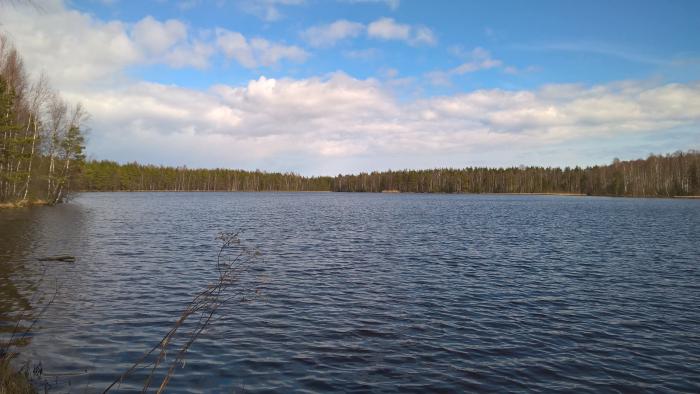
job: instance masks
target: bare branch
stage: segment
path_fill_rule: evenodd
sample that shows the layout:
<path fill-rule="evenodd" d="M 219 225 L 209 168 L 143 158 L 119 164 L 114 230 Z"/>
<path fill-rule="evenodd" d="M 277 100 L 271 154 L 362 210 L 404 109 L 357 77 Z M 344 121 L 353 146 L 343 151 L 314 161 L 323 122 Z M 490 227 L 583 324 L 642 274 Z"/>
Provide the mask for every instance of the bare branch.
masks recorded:
<path fill-rule="evenodd" d="M 174 346 L 175 356 L 168 366 L 156 391 L 158 393 L 163 392 L 169 383 L 177 367 L 184 365 L 186 353 L 194 343 L 213 321 L 215 316 L 221 307 L 233 301 L 245 299 L 246 294 L 250 294 L 252 299 L 259 291 L 258 286 L 246 287 L 247 282 L 241 282 L 252 278 L 246 277 L 252 264 L 256 262 L 259 254 L 256 250 L 241 245 L 238 233 L 220 233 L 216 238 L 223 243 L 217 255 L 216 267 L 218 275 L 217 280 L 195 295 L 183 311 L 173 326 L 159 342 L 137 360 L 129 369 L 116 379 L 104 391 L 105 393 L 116 387 L 139 368 L 150 368 L 149 373 L 142 387 L 142 392 L 147 392 L 160 369 L 164 364 L 168 353 Z M 181 332 L 186 324 L 194 324 L 189 330 Z M 153 361 L 145 363 L 151 356 L 156 357 Z M 189 322 L 193 316 L 198 317 L 196 321 Z M 240 285 L 233 291 L 229 290 L 235 285 Z"/>

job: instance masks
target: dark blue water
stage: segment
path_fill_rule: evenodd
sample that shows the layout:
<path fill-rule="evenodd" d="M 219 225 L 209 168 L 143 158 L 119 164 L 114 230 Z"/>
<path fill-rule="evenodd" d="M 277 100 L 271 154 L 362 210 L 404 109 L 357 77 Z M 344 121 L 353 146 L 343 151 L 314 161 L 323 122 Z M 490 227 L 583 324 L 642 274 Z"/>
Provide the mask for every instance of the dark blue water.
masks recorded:
<path fill-rule="evenodd" d="M 32 286 L 46 266 L 41 290 L 48 293 L 58 282 L 60 295 L 41 317 L 30 344 L 21 350 L 24 358 L 42 362 L 44 378 L 50 377 L 57 392 L 94 392 L 103 389 L 145 351 L 158 342 L 193 295 L 215 277 L 216 232 L 243 229 L 243 241 L 263 252 L 255 272 L 262 285 L 261 294 L 250 302 L 228 304 L 212 327 L 195 343 L 170 384 L 169 392 L 435 392 L 439 391 L 700 392 L 700 201 L 539 196 L 287 193 L 98 193 L 84 194 L 66 206 L 0 212 L 2 312 L 25 308 L 36 314 L 42 300 L 32 299 Z M 76 263 L 37 263 L 36 258 L 56 253 L 76 255 Z M 139 372 L 120 386 L 126 392 L 141 387 L 146 372 Z"/>

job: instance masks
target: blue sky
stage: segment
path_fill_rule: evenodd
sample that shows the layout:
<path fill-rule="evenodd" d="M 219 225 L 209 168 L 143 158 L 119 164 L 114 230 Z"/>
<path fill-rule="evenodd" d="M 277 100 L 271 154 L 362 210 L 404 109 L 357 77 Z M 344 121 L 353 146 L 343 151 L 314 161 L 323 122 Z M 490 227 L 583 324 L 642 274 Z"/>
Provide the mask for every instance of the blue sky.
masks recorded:
<path fill-rule="evenodd" d="M 190 166 L 256 168 L 318 174 L 392 168 L 482 165 L 585 165 L 661 152 L 700 147 L 700 114 L 693 108 L 700 96 L 700 1 L 514 1 L 306 0 L 68 1 L 50 0 L 40 11 L 26 7 L 5 8 L 0 15 L 0 28 L 16 43 L 32 72 L 46 71 L 67 98 L 84 102 L 93 115 L 89 148 L 94 158 Z M 77 53 L 70 53 L 74 46 L 85 46 Z"/>
<path fill-rule="evenodd" d="M 533 88 L 546 83 L 599 83 L 627 79 L 660 78 L 666 81 L 685 81 L 697 79 L 700 72 L 700 3 L 696 1 L 511 1 L 373 1 L 361 2 L 307 1 L 297 5 L 274 5 L 280 17 L 271 21 L 256 16 L 248 2 L 202 1 L 185 2 L 122 2 L 77 1 L 72 3 L 76 8 L 96 15 L 105 20 L 115 18 L 134 23 L 149 15 L 161 20 L 178 19 L 194 28 L 209 29 L 220 27 L 267 39 L 307 47 L 299 32 L 313 26 L 343 20 L 368 24 L 379 18 L 390 17 L 398 23 L 428 27 L 435 33 L 437 43 L 433 45 L 407 45 L 401 41 L 373 40 L 362 36 L 340 42 L 332 47 L 315 50 L 305 64 L 285 64 L 265 69 L 249 69 L 220 61 L 204 72 L 188 70 L 169 70 L 165 67 L 134 70 L 134 75 L 155 81 L 199 88 L 222 82 L 241 83 L 256 77 L 262 72 L 272 77 L 306 77 L 342 70 L 358 78 L 380 77 L 385 69 L 396 69 L 401 76 L 418 76 L 436 69 L 447 69 L 457 66 L 461 60 L 456 51 L 482 47 L 507 64 L 524 70 L 532 66 L 533 71 L 515 75 L 493 70 L 456 79 L 453 90 L 483 88 Z M 367 57 L 348 59 L 347 52 L 374 49 Z M 428 94 L 445 91 L 432 86 L 426 88 Z"/>

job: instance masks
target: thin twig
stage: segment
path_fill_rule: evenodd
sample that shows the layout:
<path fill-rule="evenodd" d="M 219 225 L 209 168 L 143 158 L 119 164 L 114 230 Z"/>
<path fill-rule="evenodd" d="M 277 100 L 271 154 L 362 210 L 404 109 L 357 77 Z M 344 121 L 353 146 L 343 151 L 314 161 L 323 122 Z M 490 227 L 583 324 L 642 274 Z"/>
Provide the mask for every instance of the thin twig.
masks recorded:
<path fill-rule="evenodd" d="M 161 394 L 169 383 L 178 365 L 184 366 L 186 353 L 203 332 L 215 321 L 214 317 L 222 306 L 243 295 L 242 300 L 248 291 L 246 287 L 239 288 L 231 294 L 226 293 L 233 286 L 239 283 L 248 271 L 249 266 L 254 262 L 259 254 L 256 250 L 241 245 L 238 233 L 220 233 L 217 237 L 222 243 L 216 258 L 217 280 L 195 295 L 182 312 L 172 327 L 158 343 L 143 355 L 105 389 L 104 394 L 119 385 L 137 369 L 148 368 L 149 372 L 142 388 L 143 393 L 148 391 L 160 367 L 164 365 L 169 349 L 177 343 L 182 343 L 168 366 L 164 376 L 156 391 Z M 181 334 L 180 330 L 192 316 L 198 316 L 193 328 Z M 153 361 L 146 363 L 147 358 L 155 356 Z"/>

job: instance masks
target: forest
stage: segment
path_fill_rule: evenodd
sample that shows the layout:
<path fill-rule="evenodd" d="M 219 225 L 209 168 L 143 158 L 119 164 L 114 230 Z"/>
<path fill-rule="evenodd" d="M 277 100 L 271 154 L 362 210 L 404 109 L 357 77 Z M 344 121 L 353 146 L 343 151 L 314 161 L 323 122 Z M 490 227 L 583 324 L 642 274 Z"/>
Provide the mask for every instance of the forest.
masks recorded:
<path fill-rule="evenodd" d="M 130 163 L 121 165 L 112 161 L 87 161 L 80 182 L 80 189 L 86 191 L 330 191 L 332 187 L 332 177 L 305 177 L 292 173 L 271 173 L 258 170 L 252 171 L 225 169 L 189 169 L 185 167 L 168 167 Z"/>
<path fill-rule="evenodd" d="M 626 161 L 614 160 L 610 165 L 567 168 L 535 167 L 479 168 L 391 171 L 336 177 L 333 183 L 333 191 L 373 191 L 394 190 L 402 192 L 479 193 L 555 193 L 616 196 L 657 197 L 687 196 L 700 194 L 700 152 L 692 150 L 665 155 L 651 155 L 645 159 Z"/>
<path fill-rule="evenodd" d="M 384 192 L 388 191 L 426 193 L 554 193 L 611 196 L 664 197 L 700 195 L 700 151 L 689 150 L 665 155 L 651 155 L 645 159 L 626 161 L 615 160 L 609 165 L 567 168 L 535 167 L 441 169 L 388 171 L 326 177 L 304 177 L 297 174 L 221 169 L 189 169 L 185 167 L 166 167 L 131 163 L 122 165 L 111 161 L 87 161 L 78 188 L 85 191 L 324 191 L 347 192 Z"/>
<path fill-rule="evenodd" d="M 58 92 L 51 88 L 47 77 L 43 74 L 33 79 L 27 74 L 21 57 L 5 36 L 0 35 L 0 204 L 10 204 L 23 205 L 39 203 L 55 204 L 62 201 L 71 189 L 76 178 L 80 173 L 84 160 L 84 131 L 82 127 L 87 115 L 81 104 L 71 105 L 63 100 Z"/>

